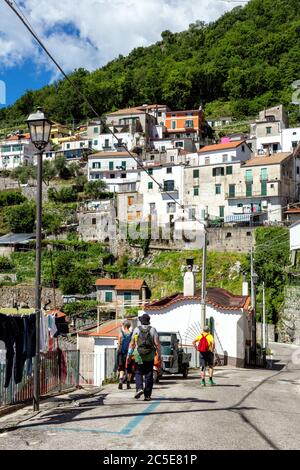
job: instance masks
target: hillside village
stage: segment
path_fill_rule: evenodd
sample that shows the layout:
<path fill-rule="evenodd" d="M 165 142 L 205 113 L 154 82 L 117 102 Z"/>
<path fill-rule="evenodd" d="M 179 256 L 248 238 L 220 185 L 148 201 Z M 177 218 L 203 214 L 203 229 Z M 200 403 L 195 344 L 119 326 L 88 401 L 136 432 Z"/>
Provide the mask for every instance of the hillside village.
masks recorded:
<path fill-rule="evenodd" d="M 221 128 L 235 122 L 227 117 L 208 122 L 202 109 L 173 111 L 165 105 L 154 104 L 118 110 L 107 115 L 104 122 L 91 121 L 72 130 L 64 125 L 54 122 L 52 126 L 50 142 L 43 156 L 44 168 L 44 239 L 43 282 L 46 289 L 59 288 L 65 296 L 75 296 L 79 302 L 91 302 L 86 311 L 95 316 L 97 300 L 94 282 L 100 275 L 105 278 L 140 277 L 148 282 L 152 290 L 152 299 L 158 299 L 182 289 L 181 267 L 190 256 L 201 266 L 199 251 L 203 246 L 203 224 L 208 230 L 209 285 L 228 289 L 234 294 L 242 294 L 242 283 L 249 274 L 249 252 L 255 245 L 255 229 L 282 231 L 281 238 L 286 240 L 287 227 L 300 219 L 299 187 L 300 179 L 300 128 L 290 128 L 287 114 L 282 105 L 262 110 L 256 120 L 250 123 L 248 133 L 226 133 L 218 138 Z M 34 208 L 30 202 L 35 199 L 35 178 L 36 154 L 29 135 L 16 130 L 0 142 L 1 193 L 7 196 L 3 205 L 10 205 L 11 209 L 2 208 L 2 237 L 0 241 L 0 253 L 9 260 L 1 276 L 3 286 L 22 289 L 22 285 L 34 283 Z M 155 266 L 166 249 L 166 261 L 173 252 L 180 252 L 180 263 L 176 266 L 166 262 L 173 273 L 167 282 L 161 280 Z M 137 312 L 138 304 L 130 300 L 133 294 L 125 293 L 126 299 L 118 303 L 117 314 L 122 317 L 126 311 Z M 57 250 L 67 250 L 65 262 L 72 266 L 74 279 L 66 281 Z M 108 302 L 112 310 L 112 295 L 108 291 L 107 298 L 100 299 L 102 315 L 106 316 Z M 281 313 L 275 305 L 269 306 L 269 322 L 276 323 Z M 9 294 L 8 299 L 2 301 L 2 307 L 10 308 L 12 300 Z M 225 267 L 226 251 L 233 262 Z M 82 263 L 75 252 L 83 249 Z M 51 268 L 49 249 L 54 252 Z M 83 307 L 79 304 L 77 313 L 81 314 Z M 52 299 L 51 307 L 57 308 Z M 28 221 L 27 226 L 19 221 Z"/>

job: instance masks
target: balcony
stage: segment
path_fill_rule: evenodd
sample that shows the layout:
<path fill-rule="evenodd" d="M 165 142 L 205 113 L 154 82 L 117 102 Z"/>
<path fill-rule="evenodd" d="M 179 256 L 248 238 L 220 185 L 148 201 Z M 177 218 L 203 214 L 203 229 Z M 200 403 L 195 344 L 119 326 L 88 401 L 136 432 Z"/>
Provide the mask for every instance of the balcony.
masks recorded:
<path fill-rule="evenodd" d="M 235 192 L 235 195 L 232 195 L 228 193 L 225 193 L 225 199 L 229 200 L 240 199 L 245 199 L 262 198 L 278 196 L 278 194 L 271 194 L 273 195 L 267 194 L 262 194 L 261 191 L 252 191 L 252 194 L 250 195 L 246 195 L 246 192 Z"/>

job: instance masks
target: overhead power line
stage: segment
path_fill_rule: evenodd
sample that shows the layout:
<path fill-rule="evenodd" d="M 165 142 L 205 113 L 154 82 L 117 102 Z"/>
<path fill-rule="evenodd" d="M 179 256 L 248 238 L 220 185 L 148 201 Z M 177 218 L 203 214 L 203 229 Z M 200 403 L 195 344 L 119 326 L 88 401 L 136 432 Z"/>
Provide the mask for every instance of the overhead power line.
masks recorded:
<path fill-rule="evenodd" d="M 36 33 L 26 17 L 14 1 L 10 0 L 4 0 L 6 4 L 10 7 L 33 37 L 55 65 L 64 77 L 71 85 L 88 106 L 89 108 L 98 119 L 100 122 L 119 143 L 119 139 L 117 136 L 106 124 L 93 105 L 92 105 L 87 97 L 76 84 L 66 73 L 47 48 L 39 37 L 38 33 Z M 166 193 L 180 208 L 184 210 L 184 206 L 177 201 L 169 192 L 164 189 L 163 185 L 156 180 L 148 171 L 147 169 L 133 153 L 128 150 L 127 146 L 121 146 L 129 156 L 134 159 L 140 169 L 144 171 L 155 183 L 158 187 Z"/>

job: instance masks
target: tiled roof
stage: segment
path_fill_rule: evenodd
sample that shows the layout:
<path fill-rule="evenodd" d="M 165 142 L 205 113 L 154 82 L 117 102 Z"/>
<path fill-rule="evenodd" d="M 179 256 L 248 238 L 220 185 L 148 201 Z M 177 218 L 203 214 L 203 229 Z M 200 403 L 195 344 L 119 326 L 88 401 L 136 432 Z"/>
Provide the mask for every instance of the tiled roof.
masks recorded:
<path fill-rule="evenodd" d="M 96 286 L 111 286 L 115 288 L 117 290 L 139 290 L 141 289 L 143 285 L 147 285 L 143 279 L 97 279 L 96 282 Z"/>
<path fill-rule="evenodd" d="M 300 208 L 291 208 L 287 210 L 286 209 L 285 213 L 290 214 L 300 214 Z"/>
<path fill-rule="evenodd" d="M 54 316 L 58 318 L 65 317 L 66 317 L 66 314 L 57 309 L 54 309 L 52 310 L 48 312 L 46 312 L 50 315 L 56 315 Z"/>
<path fill-rule="evenodd" d="M 289 152 L 284 152 L 286 153 L 279 153 L 273 154 L 269 156 L 258 156 L 251 159 L 247 161 L 244 165 L 244 167 L 253 166 L 268 165 L 275 164 L 279 164 L 285 160 L 290 156 L 293 155 Z"/>
<path fill-rule="evenodd" d="M 101 152 L 94 153 L 89 155 L 89 159 L 92 158 L 100 158 L 115 157 L 113 158 L 120 157 L 130 157 L 130 154 L 127 152 L 121 152 L 113 151 L 109 152 L 99 151 Z M 134 157 L 138 157 L 138 155 L 131 153 Z"/>
<path fill-rule="evenodd" d="M 121 109 L 114 112 L 108 113 L 109 116 L 112 115 L 133 114 L 140 114 L 149 110 L 149 109 L 160 108 L 164 108 L 167 106 L 165 105 L 155 104 L 152 104 L 144 106 L 143 105 L 135 107 Z"/>
<path fill-rule="evenodd" d="M 217 308 L 230 311 L 234 310 L 247 309 L 250 303 L 250 298 L 247 296 L 236 296 L 225 290 L 220 288 L 207 288 L 207 297 L 206 299 L 207 303 Z M 167 308 L 172 305 L 182 301 L 192 300 L 196 300 L 200 301 L 201 297 L 200 292 L 197 292 L 195 296 L 185 296 L 181 293 L 173 294 L 173 295 L 152 303 L 146 306 L 144 309 L 148 311 L 153 310 L 161 310 Z"/>
<path fill-rule="evenodd" d="M 97 337 L 113 337 L 118 338 L 120 332 L 120 328 L 123 320 L 122 321 L 111 320 L 106 322 L 96 331 L 90 332 L 85 332 L 79 333 L 80 336 Z"/>
<path fill-rule="evenodd" d="M 218 151 L 233 149 L 234 149 L 245 143 L 244 139 L 243 141 L 242 139 L 241 141 L 225 143 L 226 144 L 217 144 L 206 146 L 199 150 L 198 153 L 204 153 Z"/>

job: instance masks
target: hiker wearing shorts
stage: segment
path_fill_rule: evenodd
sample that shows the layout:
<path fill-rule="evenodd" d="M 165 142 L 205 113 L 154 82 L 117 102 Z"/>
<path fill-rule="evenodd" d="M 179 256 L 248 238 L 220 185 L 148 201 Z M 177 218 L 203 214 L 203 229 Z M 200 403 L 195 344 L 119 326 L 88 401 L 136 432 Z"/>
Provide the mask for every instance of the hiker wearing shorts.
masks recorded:
<path fill-rule="evenodd" d="M 209 369 L 209 378 L 208 385 L 215 385 L 215 382 L 213 380 L 214 353 L 215 345 L 213 336 L 210 332 L 210 328 L 207 326 L 205 326 L 202 333 L 198 336 L 197 336 L 193 342 L 193 346 L 199 351 L 200 362 L 201 374 L 201 385 L 206 386 L 205 376 L 206 372 L 206 367 L 210 368 Z"/>

